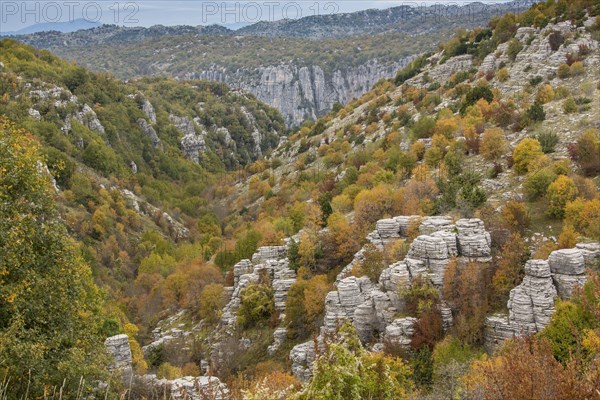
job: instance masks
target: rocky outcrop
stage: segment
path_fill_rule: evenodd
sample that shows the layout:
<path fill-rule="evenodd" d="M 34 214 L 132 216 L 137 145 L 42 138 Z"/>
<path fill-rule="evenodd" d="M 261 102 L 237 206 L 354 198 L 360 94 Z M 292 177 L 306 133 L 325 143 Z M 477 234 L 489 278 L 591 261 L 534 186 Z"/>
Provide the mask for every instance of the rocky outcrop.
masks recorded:
<path fill-rule="evenodd" d="M 342 70 L 337 70 L 326 73 L 320 65 L 301 65 L 284 63 L 277 65 L 263 66 L 251 71 L 238 70 L 230 71 L 224 68 L 217 68 L 186 75 L 185 78 L 203 79 L 221 81 L 233 87 L 253 94 L 260 100 L 279 110 L 283 114 L 288 125 L 298 125 L 307 118 L 315 119 L 330 111 L 333 105 L 337 102 L 344 104 L 354 98 L 358 98 L 372 88 L 379 80 L 392 77 L 413 58 L 407 57 L 391 62 L 380 62 L 376 59 L 371 60 L 362 65 Z"/>
<path fill-rule="evenodd" d="M 409 346 L 414 332 L 413 326 L 417 319 L 412 317 L 406 317 L 393 320 L 392 323 L 386 326 L 384 339 L 386 344 L 394 346 Z"/>
<path fill-rule="evenodd" d="M 191 335 L 190 331 L 185 329 L 183 323 L 177 323 L 178 319 L 184 315 L 184 311 L 181 311 L 174 315 L 173 315 L 166 319 L 159 322 L 156 327 L 152 331 L 152 342 L 142 348 L 143 352 L 146 356 L 155 348 L 166 345 L 177 340 L 183 341 Z"/>
<path fill-rule="evenodd" d="M 585 283 L 586 279 L 585 271 L 586 267 L 582 251 L 574 247 L 574 249 L 564 249 L 552 252 L 549 256 L 548 260 L 554 283 L 555 284 L 559 295 L 563 298 L 570 298 L 575 286 L 581 286 Z"/>
<path fill-rule="evenodd" d="M 504 43 L 498 46 L 497 51 L 486 56 L 479 68 L 483 73 L 497 69 L 501 65 L 506 65 L 513 82 L 494 82 L 493 84 L 505 90 L 520 90 L 520 83 L 528 81 L 537 76 L 551 80 L 555 77 L 559 66 L 565 62 L 568 53 L 578 54 L 580 45 L 596 51 L 599 42 L 591 39 L 590 34 L 586 33 L 584 28 L 577 28 L 568 21 L 564 21 L 556 24 L 549 24 L 543 28 L 522 27 L 517 30 L 515 36 L 522 44 L 523 48 L 512 62 L 507 55 L 508 43 Z M 575 36 L 571 40 L 567 41 L 556 50 L 552 50 L 549 40 L 549 33 L 556 31 Z M 590 61 L 585 59 L 586 64 Z"/>
<path fill-rule="evenodd" d="M 107 350 L 113 359 L 109 365 L 109 371 L 113 372 L 114 371 L 118 372 L 124 375 L 130 375 L 132 372 L 132 356 L 128 336 L 124 334 L 117 335 L 107 338 L 104 343 Z"/>
<path fill-rule="evenodd" d="M 566 299 L 570 298 L 575 287 L 583 285 L 586 280 L 585 270 L 600 259 L 600 244 L 596 243 L 589 244 L 578 244 L 574 249 L 564 249 L 555 251 L 550 254 L 548 260 L 528 260 L 525 266 L 525 277 L 520 285 L 511 290 L 507 306 L 509 315 L 498 314 L 486 318 L 485 329 L 485 347 L 490 353 L 507 339 L 517 336 L 528 335 L 541 331 L 549 322 L 555 310 L 554 301 L 559 296 Z"/>
<path fill-rule="evenodd" d="M 140 117 L 137 121 L 138 125 L 142 131 L 144 135 L 148 137 L 150 140 L 154 148 L 156 149 L 160 147 L 160 139 L 157 134 L 155 130 L 145 119 L 141 118 Z"/>
<path fill-rule="evenodd" d="M 247 287 L 260 281 L 262 276 L 268 279 L 271 283 L 274 294 L 275 309 L 279 312 L 280 318 L 283 318 L 287 297 L 287 293 L 292 284 L 296 281 L 296 272 L 288 268 L 289 262 L 287 255 L 288 248 L 285 244 L 284 246 L 267 246 L 259 247 L 252 257 L 252 261 L 246 259 L 239 262 L 233 267 L 234 285 L 231 290 L 232 294 L 228 304 L 224 307 L 221 322 L 226 327 L 233 327 L 237 320 L 237 311 L 241 303 L 241 293 Z"/>
<path fill-rule="evenodd" d="M 171 114 L 169 116 L 169 120 L 182 135 L 180 142 L 181 149 L 186 158 L 198 164 L 200 160 L 200 154 L 206 150 L 206 144 L 205 140 L 206 132 L 201 126 L 201 134 L 196 133 L 195 122 L 186 117 L 181 117 Z"/>
<path fill-rule="evenodd" d="M 433 285 L 440 287 L 443 283 L 445 269 L 451 258 L 456 257 L 464 261 L 489 262 L 491 257 L 490 235 L 486 232 L 482 221 L 478 219 L 465 219 L 454 222 L 448 217 L 437 217 L 402 216 L 379 220 L 374 231 L 367 236 L 370 243 L 381 249 L 399 239 L 407 239 L 411 226 L 422 235 L 417 236 L 411 244 L 405 258 L 390 265 L 382 271 L 377 282 L 372 282 L 367 276 L 359 277 L 351 276 L 352 268 L 364 261 L 364 249 L 356 253 L 352 262 L 338 275 L 336 283 L 337 289 L 328 293 L 325 300 L 325 316 L 317 342 L 322 344 L 325 336 L 333 334 L 344 321 L 351 321 L 364 345 L 369 343 L 375 348 L 380 348 L 384 343 L 395 346 L 406 346 L 410 343 L 413 332 L 414 317 L 396 318 L 397 314 L 405 311 L 405 300 L 401 292 L 409 288 L 416 277 L 421 276 L 427 278 Z M 314 344 L 310 342 L 295 346 L 290 355 L 292 362 L 292 369 L 296 377 L 305 380 L 310 374 L 310 363 L 314 358 Z M 440 309 L 444 323 L 444 328 L 448 329 L 452 322 L 452 311 L 442 302 Z"/>
<path fill-rule="evenodd" d="M 74 113 L 73 118 L 81 124 L 87 127 L 91 130 L 101 134 L 105 134 L 105 129 L 99 120 L 94 110 L 87 104 L 85 104 L 80 112 Z"/>
<path fill-rule="evenodd" d="M 226 385 L 220 381 L 217 377 L 209 376 L 204 376 L 196 377 L 188 376 L 172 380 L 160 379 L 155 375 L 149 374 L 139 378 L 145 385 L 152 386 L 158 389 L 162 387 L 161 393 L 170 393 L 169 399 L 178 400 L 201 400 L 205 399 L 218 400 L 225 400 L 230 399 L 230 392 Z"/>
<path fill-rule="evenodd" d="M 143 99 L 142 102 L 142 107 L 141 105 L 142 110 L 146 115 L 152 124 L 156 124 L 157 120 L 155 110 L 151 103 L 147 99 Z"/>
<path fill-rule="evenodd" d="M 189 236 L 189 229 L 187 228 L 181 223 L 175 220 L 172 216 L 165 212 L 142 199 L 128 189 L 118 189 L 125 198 L 129 206 L 137 212 L 157 219 L 159 218 L 164 220 L 167 224 L 171 237 L 176 241 L 184 239 Z"/>

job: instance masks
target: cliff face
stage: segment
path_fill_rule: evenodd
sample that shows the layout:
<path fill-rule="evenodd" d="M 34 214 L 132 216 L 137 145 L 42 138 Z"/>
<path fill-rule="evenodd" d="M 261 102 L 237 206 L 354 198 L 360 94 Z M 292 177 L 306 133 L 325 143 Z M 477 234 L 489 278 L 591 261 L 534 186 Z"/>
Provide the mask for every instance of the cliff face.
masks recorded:
<path fill-rule="evenodd" d="M 330 111 L 333 105 L 337 102 L 344 104 L 350 100 L 359 97 L 371 89 L 379 80 L 392 77 L 413 58 L 405 57 L 397 61 L 379 62 L 376 58 L 360 66 L 348 68 L 344 71 L 338 69 L 331 73 L 326 73 L 320 65 L 300 66 L 296 64 L 282 64 L 275 66 L 258 67 L 252 70 L 238 70 L 231 73 L 225 68 L 217 67 L 195 73 L 187 74 L 181 78 L 219 81 L 241 90 L 251 93 L 259 100 L 277 109 L 284 115 L 286 122 L 289 126 L 298 125 L 307 118 L 315 119 Z"/>

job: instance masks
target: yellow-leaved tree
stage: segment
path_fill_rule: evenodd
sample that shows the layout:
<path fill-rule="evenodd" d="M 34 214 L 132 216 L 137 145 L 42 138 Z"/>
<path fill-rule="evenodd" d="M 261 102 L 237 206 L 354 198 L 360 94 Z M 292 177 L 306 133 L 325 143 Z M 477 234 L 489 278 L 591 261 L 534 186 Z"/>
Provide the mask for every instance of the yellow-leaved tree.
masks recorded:
<path fill-rule="evenodd" d="M 52 182 L 41 155 L 39 143 L 30 134 L 18 129 L 5 119 L 0 118 L 0 381 L 10 380 L 5 393 L 6 398 L 23 398 L 27 392 L 30 398 L 41 398 L 45 390 L 63 387 L 63 392 L 75 393 L 82 377 L 89 385 L 102 376 L 107 358 L 100 331 L 103 322 L 99 292 L 93 281 L 90 268 L 84 264 L 57 213 Z"/>

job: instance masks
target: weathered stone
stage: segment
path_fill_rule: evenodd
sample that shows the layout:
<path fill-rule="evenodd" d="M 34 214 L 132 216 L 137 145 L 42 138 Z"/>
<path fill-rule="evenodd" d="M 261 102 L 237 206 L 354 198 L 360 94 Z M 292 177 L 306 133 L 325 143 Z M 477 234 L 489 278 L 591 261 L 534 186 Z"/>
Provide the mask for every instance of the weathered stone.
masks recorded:
<path fill-rule="evenodd" d="M 204 129 L 202 129 L 200 134 L 196 133 L 196 129 L 193 121 L 186 117 L 181 117 L 171 114 L 170 113 L 169 118 L 170 121 L 183 136 L 180 140 L 181 149 L 185 157 L 198 164 L 200 159 L 199 155 L 206 150 L 206 144 L 205 139 L 206 133 Z"/>
<path fill-rule="evenodd" d="M 252 263 L 257 264 L 263 263 L 269 260 L 278 260 L 287 257 L 287 246 L 263 246 L 258 248 L 256 253 L 252 257 Z"/>
<path fill-rule="evenodd" d="M 105 129 L 99 120 L 96 114 L 92 108 L 88 104 L 84 104 L 84 105 L 81 111 L 73 115 L 73 118 L 81 124 L 96 132 L 100 134 L 105 134 Z"/>
<path fill-rule="evenodd" d="M 502 314 L 497 314 L 486 318 L 484 332 L 484 347 L 489 354 L 493 353 L 504 341 L 512 338 L 516 335 L 515 330 L 510 324 L 508 319 L 508 315 Z"/>
<path fill-rule="evenodd" d="M 450 217 L 438 216 L 434 216 L 432 217 L 428 217 L 423 220 L 419 228 L 420 235 L 429 235 L 435 232 L 446 230 L 449 231 L 454 229 L 454 226 Z"/>
<path fill-rule="evenodd" d="M 158 148 L 160 145 L 161 141 L 153 127 L 144 119 L 140 118 L 137 122 L 144 135 L 147 136 L 150 140 L 154 149 Z"/>
<path fill-rule="evenodd" d="M 341 306 L 344 310 L 346 315 L 349 317 L 353 315 L 354 311 L 357 306 L 365 301 L 365 299 L 361 292 L 359 284 L 357 278 L 352 276 L 341 281 L 338 285 L 337 291 L 339 295 L 339 301 Z"/>
<path fill-rule="evenodd" d="M 458 233 L 458 251 L 461 256 L 469 258 L 482 259 L 488 259 L 491 255 L 491 238 L 489 233 L 485 231 L 483 222 L 479 219 L 462 219 L 456 222 L 456 226 Z"/>
<path fill-rule="evenodd" d="M 584 258 L 585 263 L 588 268 L 593 266 L 595 264 L 600 260 L 600 243 L 580 243 L 576 245 L 576 248 L 580 250 Z"/>
<path fill-rule="evenodd" d="M 109 371 L 117 371 L 123 374 L 132 374 L 132 356 L 128 336 L 124 334 L 117 335 L 107 338 L 104 343 L 106 348 L 112 357 L 112 360 L 109 366 Z"/>
<path fill-rule="evenodd" d="M 526 274 L 522 283 L 510 292 L 510 298 L 508 303 L 509 313 L 509 320 L 512 325 L 516 325 L 517 331 L 522 329 L 525 333 L 530 332 L 538 332 L 546 326 L 555 310 L 554 307 L 554 301 L 558 295 L 550 276 L 550 268 L 547 262 L 542 260 L 528 260 L 525 269 Z"/>
<path fill-rule="evenodd" d="M 408 317 L 404 318 L 396 319 L 386 327 L 385 331 L 384 340 L 391 345 L 407 347 L 409 346 L 411 341 L 414 334 L 414 328 L 413 326 L 417 319 L 412 317 Z"/>
<path fill-rule="evenodd" d="M 245 274 L 248 274 L 252 272 L 254 268 L 254 266 L 250 260 L 244 259 L 235 264 L 233 268 L 234 282 L 234 288 L 238 285 L 240 277 Z"/>
<path fill-rule="evenodd" d="M 575 286 L 581 286 L 586 282 L 585 267 L 585 259 L 581 250 L 576 248 L 572 249 L 563 249 L 552 252 L 549 256 L 548 262 L 553 276 L 553 280 L 556 287 L 561 298 L 571 298 Z"/>
<path fill-rule="evenodd" d="M 290 359 L 292 363 L 292 372 L 295 377 L 302 381 L 308 381 L 312 375 L 312 364 L 315 359 L 314 342 L 310 341 L 294 346 L 290 353 Z"/>
<path fill-rule="evenodd" d="M 281 346 L 285 341 L 287 338 L 287 332 L 286 328 L 282 328 L 280 327 L 275 330 L 273 334 L 273 343 L 268 347 L 267 351 L 269 355 L 273 355 Z"/>
<path fill-rule="evenodd" d="M 169 398 L 175 400 L 201 400 L 205 399 L 224 400 L 230 399 L 230 392 L 226 385 L 220 381 L 217 377 L 211 376 L 204 376 L 196 377 L 188 376 L 172 380 L 160 379 L 155 375 L 149 374 L 141 377 L 146 386 L 154 387 L 159 393 L 169 393 Z"/>
<path fill-rule="evenodd" d="M 389 219 L 384 219 L 377 221 L 376 226 L 376 230 L 379 234 L 382 240 L 396 239 L 400 238 L 400 223 L 395 219 L 391 218 Z"/>
<path fill-rule="evenodd" d="M 582 253 L 579 249 L 573 248 L 575 249 L 563 249 L 552 252 L 549 256 L 548 261 L 551 272 L 555 274 L 576 275 L 581 275 L 585 273 L 585 261 Z"/>
<path fill-rule="evenodd" d="M 150 102 L 146 99 L 144 99 L 142 103 L 142 110 L 146 115 L 152 124 L 156 124 L 157 120 L 156 118 L 156 114 L 154 108 Z"/>

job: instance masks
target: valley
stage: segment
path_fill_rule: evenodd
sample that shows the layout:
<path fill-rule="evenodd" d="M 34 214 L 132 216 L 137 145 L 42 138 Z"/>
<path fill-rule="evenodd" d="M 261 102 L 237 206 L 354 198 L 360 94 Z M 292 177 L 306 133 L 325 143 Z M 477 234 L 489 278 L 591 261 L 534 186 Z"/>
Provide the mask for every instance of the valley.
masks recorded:
<path fill-rule="evenodd" d="M 0 40 L 0 398 L 84 398 L 276 400 L 291 399 L 596 399 L 600 378 L 600 9 L 592 0 L 531 3 L 516 14 L 506 13 L 462 25 L 431 28 L 410 18 L 401 21 L 396 9 L 251 25 L 233 33 L 221 27 L 96 28 L 64 34 L 55 33 Z M 412 35 L 397 26 L 423 29 Z"/>

